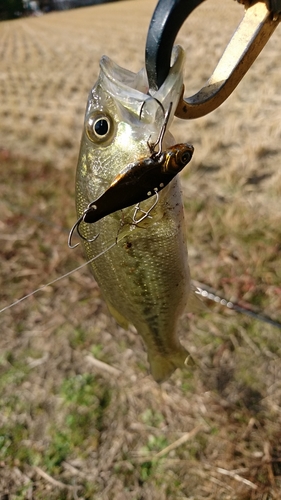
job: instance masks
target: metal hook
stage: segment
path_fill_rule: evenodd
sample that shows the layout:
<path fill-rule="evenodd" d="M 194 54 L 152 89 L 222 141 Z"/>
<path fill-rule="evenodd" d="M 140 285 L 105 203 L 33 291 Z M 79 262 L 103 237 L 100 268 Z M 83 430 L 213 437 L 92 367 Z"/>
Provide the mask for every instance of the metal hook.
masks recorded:
<path fill-rule="evenodd" d="M 156 146 L 159 145 L 159 149 L 157 153 L 154 155 L 154 159 L 158 159 L 161 155 L 163 150 L 163 141 L 165 133 L 166 132 L 170 116 L 173 103 L 171 102 L 164 116 L 164 118 L 162 126 L 161 126 L 157 140 L 149 146 L 152 155 L 155 151 Z"/>
<path fill-rule="evenodd" d="M 81 216 L 80 216 L 72 227 L 69 233 L 68 240 L 68 246 L 71 250 L 72 249 L 76 248 L 79 244 L 79 243 L 72 245 L 72 239 L 74 234 L 75 228 L 80 238 L 89 243 L 93 242 L 98 238 L 99 234 L 95 235 L 94 238 L 89 239 L 82 235 L 81 231 L 80 230 L 80 226 L 83 221 L 85 216 L 88 212 L 89 208 L 91 204 L 90 204 Z"/>
<path fill-rule="evenodd" d="M 83 216 L 81 216 L 75 223 L 70 230 L 68 238 L 68 246 L 71 250 L 72 249 L 76 248 L 79 244 L 79 243 L 72 245 L 72 240 L 74 233 L 75 229 L 78 228 L 79 225 L 83 219 Z"/>
<path fill-rule="evenodd" d="M 158 203 L 159 197 L 158 189 L 156 188 L 154 188 L 154 192 L 156 196 L 156 199 L 152 206 L 146 211 L 142 210 L 140 207 L 140 203 L 137 204 L 134 211 L 133 218 L 133 224 L 136 225 L 138 224 L 147 218 L 151 218 L 150 214 L 151 212 L 155 207 Z M 137 216 L 138 211 L 141 211 L 144 215 L 138 219 L 136 219 L 136 214 Z"/>
<path fill-rule="evenodd" d="M 281 0 L 269 0 L 253 2 L 249 0 L 237 0 L 245 6 L 245 15 L 225 50 L 216 68 L 205 86 L 193 96 L 186 98 L 180 98 L 175 115 L 183 119 L 190 119 L 204 116 L 218 107 L 226 100 L 242 79 L 271 36 L 280 21 L 281 7 Z M 148 32 L 146 46 L 146 67 L 150 89 L 156 90 L 163 84 L 169 72 L 172 49 L 177 34 L 183 23 L 195 8 L 206 0 L 159 0 L 151 20 Z"/>
<path fill-rule="evenodd" d="M 163 112 L 164 117 L 165 115 L 165 110 L 163 105 L 158 99 L 153 96 L 148 95 L 150 96 L 145 100 L 142 103 L 140 109 L 139 115 L 139 119 L 141 120 L 141 116 L 145 105 L 148 100 L 152 99 L 156 101 L 159 105 L 161 108 Z"/>
<path fill-rule="evenodd" d="M 140 111 L 139 117 L 141 120 L 141 115 L 145 104 L 148 99 L 154 99 L 159 105 L 160 106 L 164 116 L 163 123 L 161 127 L 157 138 L 155 142 L 151 143 L 149 142 L 150 138 L 150 136 L 147 142 L 151 155 L 156 152 L 155 151 L 155 147 L 160 143 L 159 151 L 157 157 L 161 154 L 162 150 L 162 145 L 164 136 L 167 128 L 168 122 L 170 115 L 172 106 L 172 102 L 171 102 L 167 111 L 165 112 L 164 106 L 163 105 L 158 99 L 153 96 L 150 96 L 149 98 L 142 103 Z"/>

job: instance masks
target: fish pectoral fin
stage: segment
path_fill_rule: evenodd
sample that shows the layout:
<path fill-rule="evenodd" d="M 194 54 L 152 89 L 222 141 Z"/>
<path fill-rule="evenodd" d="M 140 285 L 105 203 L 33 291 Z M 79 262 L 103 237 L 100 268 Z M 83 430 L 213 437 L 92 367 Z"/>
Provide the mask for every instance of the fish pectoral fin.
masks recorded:
<path fill-rule="evenodd" d="M 151 373 L 156 382 L 161 383 L 168 379 L 177 368 L 185 369 L 187 365 L 195 363 L 192 358 L 186 349 L 182 345 L 176 350 L 169 355 L 165 355 L 153 352 L 148 352 L 148 359 L 150 366 Z"/>
<path fill-rule="evenodd" d="M 111 315 L 114 317 L 117 322 L 123 329 L 127 330 L 129 327 L 129 323 L 127 319 L 120 313 L 115 308 L 112 304 L 107 301 L 106 302 L 107 306 Z"/>

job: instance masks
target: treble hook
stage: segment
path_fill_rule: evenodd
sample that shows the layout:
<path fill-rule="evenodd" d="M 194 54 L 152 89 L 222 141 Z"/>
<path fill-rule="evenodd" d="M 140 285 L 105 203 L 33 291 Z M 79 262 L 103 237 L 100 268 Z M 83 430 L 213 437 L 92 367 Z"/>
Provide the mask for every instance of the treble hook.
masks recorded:
<path fill-rule="evenodd" d="M 240 82 L 271 36 L 281 19 L 281 0 L 267 0 L 261 1 L 238 0 L 239 3 L 243 3 L 245 7 L 245 15 L 225 50 L 217 66 L 205 86 L 193 96 L 185 98 L 181 95 L 175 115 L 183 119 L 191 119 L 206 115 L 221 105 L 229 96 Z M 157 90 L 164 82 L 169 72 L 172 50 L 175 39 L 183 23 L 195 8 L 206 0 L 159 0 L 152 17 L 148 32 L 146 44 L 146 68 L 150 90 Z"/>
<path fill-rule="evenodd" d="M 137 204 L 133 215 L 133 224 L 136 225 L 138 224 L 147 218 L 151 218 L 151 216 L 149 215 L 158 203 L 159 198 L 158 189 L 156 188 L 154 188 L 154 192 L 156 196 L 156 200 L 150 208 L 146 211 L 142 210 L 140 207 L 140 203 Z M 138 211 L 141 211 L 144 215 L 138 219 L 136 219 L 136 214 L 137 216 Z"/>

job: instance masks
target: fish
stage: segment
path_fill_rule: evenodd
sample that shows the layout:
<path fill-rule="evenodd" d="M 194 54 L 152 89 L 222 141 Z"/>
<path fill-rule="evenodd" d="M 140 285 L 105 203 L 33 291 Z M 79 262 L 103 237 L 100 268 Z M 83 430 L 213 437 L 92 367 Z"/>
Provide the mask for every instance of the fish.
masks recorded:
<path fill-rule="evenodd" d="M 91 270 L 110 312 L 120 326 L 126 329 L 131 323 L 143 339 L 152 376 L 159 383 L 167 380 L 176 369 L 185 367 L 191 358 L 187 350 L 181 343 L 177 334 L 177 323 L 185 309 L 191 290 L 183 206 L 179 179 L 176 175 L 157 195 L 157 200 L 152 203 L 152 198 L 146 199 L 136 206 L 131 205 L 109 214 L 92 224 L 83 221 L 79 231 L 84 235 L 81 241 L 88 261 L 98 254 L 99 258 L 90 262 Z M 169 129 L 183 86 L 184 51 L 179 45 L 173 48 L 172 64 L 166 80 L 157 91 L 150 93 L 145 68 L 135 73 L 119 66 L 106 56 L 101 57 L 99 76 L 89 95 L 87 105 L 76 174 L 76 202 L 77 216 L 82 220 L 93 200 L 99 199 L 131 164 L 140 164 L 143 159 L 151 157 L 153 145 L 157 143 L 164 119 L 163 111 L 171 107 L 161 148 L 165 151 L 173 146 L 175 141 Z M 146 214 L 136 222 L 135 213 Z M 111 241 L 117 244 L 107 249 Z"/>

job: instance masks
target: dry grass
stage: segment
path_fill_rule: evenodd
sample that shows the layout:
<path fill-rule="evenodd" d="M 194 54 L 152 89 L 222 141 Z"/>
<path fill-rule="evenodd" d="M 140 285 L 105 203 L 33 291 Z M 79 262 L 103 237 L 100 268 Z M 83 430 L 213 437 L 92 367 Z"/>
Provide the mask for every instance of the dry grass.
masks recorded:
<path fill-rule="evenodd" d="M 279 331 L 270 326 L 211 305 L 208 312 L 183 317 L 179 325 L 182 340 L 198 362 L 193 372 L 177 372 L 160 387 L 148 376 L 146 356 L 140 339 L 133 330 L 123 331 L 108 314 L 95 283 L 86 269 L 59 282 L 1 315 L 0 366 L 0 493 L 4 499 L 173 499 L 267 500 L 281 498 L 281 358 Z M 74 198 L 74 174 L 87 95 L 98 73 L 98 61 L 103 52 L 128 69 L 137 70 L 142 66 L 146 32 L 154 5 L 148 0 L 135 0 L 0 24 L 1 68 L 0 82 L 1 106 L 0 136 L 1 274 L 1 307 L 84 262 L 81 253 L 67 249 L 67 231 L 75 219 Z M 190 123 L 174 122 L 174 133 L 179 140 L 185 139 L 195 145 L 194 161 L 182 177 L 185 198 L 191 272 L 193 279 L 207 283 L 229 298 L 244 300 L 280 319 L 281 291 L 280 287 L 281 267 L 279 258 L 281 239 L 280 211 L 281 173 L 280 27 L 247 76 L 226 103 L 211 115 Z M 228 0 L 219 11 L 220 0 L 208 0 L 182 29 L 178 41 L 187 49 L 186 86 L 192 92 L 204 83 L 242 14 L 242 7 Z"/>

